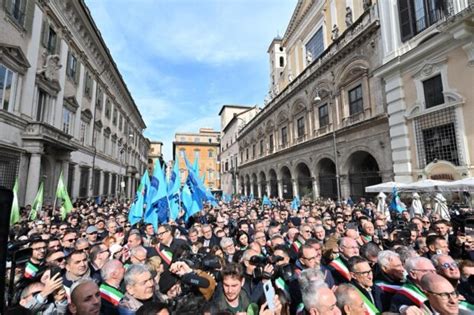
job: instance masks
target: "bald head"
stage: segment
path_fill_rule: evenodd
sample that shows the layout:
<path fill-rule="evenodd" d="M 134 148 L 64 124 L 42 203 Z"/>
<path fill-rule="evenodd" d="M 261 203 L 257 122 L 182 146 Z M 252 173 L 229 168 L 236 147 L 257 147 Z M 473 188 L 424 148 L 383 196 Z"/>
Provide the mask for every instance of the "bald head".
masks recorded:
<path fill-rule="evenodd" d="M 437 313 L 442 314 L 458 314 L 459 310 L 458 299 L 458 295 L 456 291 L 449 281 L 443 277 L 437 274 L 433 273 L 428 273 L 423 276 L 420 282 L 421 288 L 426 292 L 430 305 Z"/>

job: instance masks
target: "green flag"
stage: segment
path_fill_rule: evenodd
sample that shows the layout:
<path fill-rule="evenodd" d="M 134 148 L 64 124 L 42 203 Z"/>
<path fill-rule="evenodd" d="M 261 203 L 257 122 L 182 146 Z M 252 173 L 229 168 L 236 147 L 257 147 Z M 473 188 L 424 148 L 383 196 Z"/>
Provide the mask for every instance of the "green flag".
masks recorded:
<path fill-rule="evenodd" d="M 44 184 L 42 181 L 41 183 L 37 193 L 32 205 L 29 216 L 29 220 L 36 220 L 38 212 L 42 210 L 43 200 Z"/>
<path fill-rule="evenodd" d="M 13 195 L 14 195 L 12 204 L 10 220 L 10 226 L 12 226 L 18 222 L 20 221 L 20 216 L 18 200 L 18 178 L 16 178 L 15 183 L 13 189 Z"/>
<path fill-rule="evenodd" d="M 62 221 L 66 218 L 67 214 L 70 213 L 73 207 L 66 188 L 64 184 L 63 176 L 62 172 L 61 172 L 58 183 L 56 193 L 56 198 L 58 199 L 62 199 L 62 205 L 60 209 Z"/>

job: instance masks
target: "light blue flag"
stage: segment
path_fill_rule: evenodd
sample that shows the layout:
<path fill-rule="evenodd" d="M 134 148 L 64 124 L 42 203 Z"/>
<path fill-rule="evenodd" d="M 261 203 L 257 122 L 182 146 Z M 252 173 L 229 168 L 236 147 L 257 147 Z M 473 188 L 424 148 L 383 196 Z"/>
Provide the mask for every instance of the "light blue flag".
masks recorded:
<path fill-rule="evenodd" d="M 179 215 L 180 207 L 180 190 L 181 182 L 179 168 L 179 162 L 175 161 L 170 177 L 168 188 L 168 196 L 170 211 L 170 220 L 176 221 Z"/>
<path fill-rule="evenodd" d="M 254 200 L 254 196 L 252 192 L 249 197 L 249 201 L 252 202 Z"/>
<path fill-rule="evenodd" d="M 158 164 L 156 159 L 155 164 L 153 175 L 150 180 L 150 194 L 147 198 L 147 209 L 145 213 L 145 222 L 153 224 L 156 231 L 158 228 L 158 224 L 164 223 L 168 221 L 169 215 L 169 205 L 168 200 L 167 185 L 166 180 L 164 176 L 162 168 Z"/>
<path fill-rule="evenodd" d="M 201 203 L 201 209 L 202 207 L 202 202 L 209 200 L 209 197 L 206 191 L 207 189 L 204 184 L 200 179 L 198 175 L 191 167 L 189 162 L 185 156 L 185 161 L 188 171 L 188 177 L 186 182 L 188 183 L 192 196 Z"/>
<path fill-rule="evenodd" d="M 389 207 L 390 207 L 391 210 L 396 211 L 400 213 L 405 209 L 402 207 L 399 195 L 396 187 L 393 187 L 392 194 L 392 199 Z"/>
<path fill-rule="evenodd" d="M 297 196 L 295 196 L 292 201 L 291 204 L 291 208 L 294 210 L 298 210 L 299 206 L 300 208 L 300 204 L 299 197 Z"/>
<path fill-rule="evenodd" d="M 199 176 L 199 156 L 195 156 L 194 163 L 193 161 L 192 169 L 197 176 Z"/>
<path fill-rule="evenodd" d="M 271 206 L 272 204 L 268 197 L 265 195 L 263 198 L 263 205 Z"/>
<path fill-rule="evenodd" d="M 193 216 L 195 214 L 202 210 L 202 201 L 199 200 L 196 193 L 194 191 L 190 190 L 190 182 L 186 181 L 186 183 L 183 187 L 182 193 L 183 207 L 184 205 L 185 214 L 184 218 L 185 222 L 188 222 L 189 218 Z"/>
<path fill-rule="evenodd" d="M 147 191 L 149 190 L 150 186 L 150 179 L 148 174 L 148 170 L 146 170 L 142 177 L 140 184 L 136 192 L 136 195 L 133 203 L 130 208 L 128 219 L 129 223 L 133 225 L 141 221 L 143 217 L 145 203 Z"/>

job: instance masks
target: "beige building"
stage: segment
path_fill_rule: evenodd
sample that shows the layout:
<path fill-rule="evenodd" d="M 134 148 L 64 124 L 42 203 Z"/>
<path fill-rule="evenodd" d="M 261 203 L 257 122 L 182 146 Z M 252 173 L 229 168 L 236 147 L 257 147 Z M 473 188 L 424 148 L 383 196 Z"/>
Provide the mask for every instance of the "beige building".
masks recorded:
<path fill-rule="evenodd" d="M 175 141 L 173 141 L 173 161 L 179 161 L 180 176 L 183 184 L 187 177 L 187 170 L 184 157 L 185 155 L 192 165 L 197 157 L 198 163 L 199 176 L 205 179 L 204 183 L 210 190 L 221 190 L 220 177 L 220 162 L 219 158 L 220 142 L 220 131 L 215 131 L 211 128 L 200 128 L 198 133 L 175 133 Z"/>
<path fill-rule="evenodd" d="M 268 50 L 270 63 L 270 89 L 263 109 L 239 133 L 238 139 L 240 159 L 239 172 L 240 192 L 260 197 L 265 194 L 289 199 L 296 195 L 303 197 L 357 198 L 365 195 L 365 186 L 393 179 L 393 174 L 388 127 L 388 117 L 385 104 L 381 78 L 374 76 L 373 71 L 382 66 L 382 43 L 380 35 L 380 22 L 376 1 L 322 1 L 300 0 L 297 4 L 284 36 L 273 40 Z"/>
<path fill-rule="evenodd" d="M 62 171 L 70 195 L 73 199 L 96 197 L 132 197 L 140 175 L 146 166 L 148 144 L 142 133 L 146 125 L 112 57 L 83 0 L 71 1 L 53 0 L 47 1 L 19 0 L 15 1 L 2 1 L 0 13 L 0 185 L 12 189 L 15 178 L 19 178 L 19 201 L 21 205 L 32 203 L 40 183 L 44 181 L 45 204 L 53 202 L 59 176 Z"/>
<path fill-rule="evenodd" d="M 420 1 L 415 8 L 412 1 L 380 1 L 380 8 L 384 66 L 376 70 L 376 75 L 384 80 L 384 90 L 388 107 L 392 156 L 396 181 L 409 182 L 425 178 L 451 180 L 470 176 L 474 176 L 474 125 L 471 121 L 474 117 L 474 44 L 473 12 L 474 2 L 466 0 L 457 1 Z"/>
<path fill-rule="evenodd" d="M 239 193 L 239 188 L 238 167 L 240 162 L 239 159 L 239 149 L 237 140 L 240 129 L 254 117 L 261 110 L 256 106 L 224 105 L 220 110 L 219 115 L 221 118 L 221 141 L 220 159 L 222 167 L 221 168 L 221 183 L 222 193 L 225 194 L 230 195 Z"/>

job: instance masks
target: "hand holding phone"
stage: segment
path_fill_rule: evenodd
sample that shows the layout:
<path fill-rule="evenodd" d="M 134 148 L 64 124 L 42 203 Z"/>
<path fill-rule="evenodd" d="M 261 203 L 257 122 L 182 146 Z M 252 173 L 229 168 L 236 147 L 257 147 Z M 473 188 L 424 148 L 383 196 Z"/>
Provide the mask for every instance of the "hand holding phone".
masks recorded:
<path fill-rule="evenodd" d="M 272 281 L 268 281 L 263 284 L 264 292 L 266 299 L 267 304 L 269 309 L 273 312 L 275 309 L 275 305 L 274 301 L 275 295 L 276 295 L 275 290 L 271 282 Z"/>

